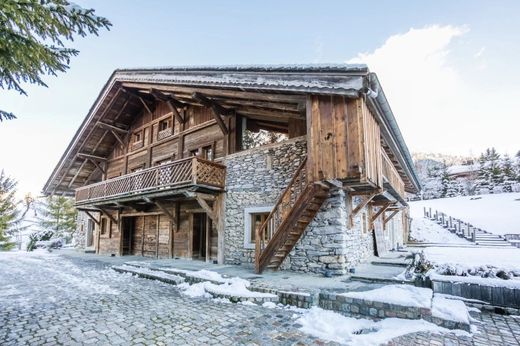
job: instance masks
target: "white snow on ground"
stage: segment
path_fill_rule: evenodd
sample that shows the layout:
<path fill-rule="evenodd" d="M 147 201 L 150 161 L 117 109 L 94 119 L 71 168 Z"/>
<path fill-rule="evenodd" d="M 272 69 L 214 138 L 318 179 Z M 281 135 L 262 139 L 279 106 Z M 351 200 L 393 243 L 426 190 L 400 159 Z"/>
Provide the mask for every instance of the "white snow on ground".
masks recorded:
<path fill-rule="evenodd" d="M 477 227 L 492 233 L 501 235 L 506 234 L 520 234 L 520 204 L 520 193 L 503 193 L 501 194 L 494 194 L 474 196 L 468 196 L 438 199 L 425 200 L 410 202 L 411 215 L 414 219 L 423 217 L 423 207 L 432 208 L 448 215 L 470 223 Z"/>
<path fill-rule="evenodd" d="M 418 242 L 431 243 L 456 244 L 464 244 L 468 245 L 473 244 L 465 239 L 461 238 L 434 222 L 421 216 L 417 216 L 412 219 L 410 235 L 411 238 Z"/>
<path fill-rule="evenodd" d="M 223 283 L 227 282 L 228 278 L 225 278 L 220 274 L 216 272 L 203 269 L 203 270 L 194 271 L 175 268 L 161 268 L 161 269 L 172 273 L 176 273 L 188 275 L 195 278 L 211 281 Z"/>
<path fill-rule="evenodd" d="M 122 265 L 115 268 L 117 268 L 135 273 L 139 273 L 151 275 L 162 278 L 178 282 L 183 282 L 184 278 L 181 277 L 176 275 L 165 273 L 166 272 L 152 270 L 146 267 L 138 267 L 127 265 Z"/>
<path fill-rule="evenodd" d="M 426 259 L 434 264 L 439 266 L 446 265 L 458 266 L 460 270 L 464 272 L 478 271 L 482 267 L 486 267 L 490 266 L 507 271 L 518 271 L 520 274 L 520 249 L 514 248 L 480 248 L 478 247 L 472 248 L 436 247 L 428 247 L 423 250 Z"/>
<path fill-rule="evenodd" d="M 208 298 L 212 296 L 211 294 L 237 297 L 252 298 L 273 298 L 278 296 L 272 294 L 252 291 L 247 288 L 251 285 L 249 281 L 238 277 L 226 278 L 223 277 L 218 273 L 206 270 L 197 271 L 181 270 L 175 270 L 175 272 L 182 273 L 198 278 L 212 280 L 212 282 L 206 281 L 189 285 L 187 282 L 176 286 L 181 289 L 182 293 L 193 298 L 198 297 L 203 297 Z M 212 283 L 214 282 L 219 282 L 220 284 Z"/>
<path fill-rule="evenodd" d="M 469 324 L 469 314 L 468 309 L 464 303 L 460 300 L 446 299 L 446 297 L 434 295 L 432 302 L 432 315 L 441 319 L 464 323 Z"/>
<path fill-rule="evenodd" d="M 377 322 L 366 319 L 358 319 L 350 317 L 346 317 L 334 312 L 321 309 L 314 306 L 296 321 L 303 326 L 299 330 L 319 338 L 344 344 L 359 345 L 378 345 L 386 343 L 394 338 L 410 333 L 425 331 L 444 333 L 455 332 L 422 320 L 412 320 L 392 318 L 388 318 Z M 461 331 L 456 331 L 457 334 L 469 335 L 468 333 Z"/>
<path fill-rule="evenodd" d="M 422 288 L 409 285 L 387 285 L 380 288 L 361 292 L 351 292 L 343 293 L 340 295 L 347 297 L 368 300 L 406 306 L 430 308 L 433 294 L 432 290 L 428 288 Z"/>
<path fill-rule="evenodd" d="M 46 302 L 54 302 L 65 297 L 100 295 L 119 295 L 120 289 L 109 283 L 119 284 L 123 282 L 130 290 L 132 283 L 136 281 L 131 274 L 121 274 L 111 270 L 100 270 L 94 267 L 78 266 L 70 261 L 64 260 L 59 254 L 59 250 L 51 253 L 46 250 L 36 250 L 32 252 L 20 251 L 0 252 L 0 261 L 2 265 L 2 271 L 13 276 L 26 276 L 29 268 L 37 268 L 41 275 L 51 278 L 48 282 L 42 284 L 47 292 L 52 290 L 56 293 L 51 296 L 40 294 L 39 290 L 43 286 L 34 287 L 18 286 L 21 284 L 13 284 L 0 281 L 5 289 L 0 290 L 0 297 L 19 302 L 21 304 L 29 304 L 33 301 Z"/>
<path fill-rule="evenodd" d="M 192 298 L 202 297 L 207 298 L 211 298 L 212 296 L 208 293 L 206 292 L 205 287 L 205 285 L 209 282 L 200 282 L 202 283 L 197 283 L 191 285 L 187 283 L 183 283 L 177 286 L 182 292 L 183 294 L 188 296 Z"/>

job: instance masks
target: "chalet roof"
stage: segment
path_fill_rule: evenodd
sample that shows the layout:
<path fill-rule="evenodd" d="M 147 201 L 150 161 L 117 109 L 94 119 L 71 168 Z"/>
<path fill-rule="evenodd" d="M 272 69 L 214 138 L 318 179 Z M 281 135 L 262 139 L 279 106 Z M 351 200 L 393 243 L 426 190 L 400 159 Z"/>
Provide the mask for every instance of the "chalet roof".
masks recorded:
<path fill-rule="evenodd" d="M 143 88 L 168 88 L 177 96 L 182 98 L 184 93 L 189 96 L 193 91 L 203 88 L 208 93 L 221 91 L 226 93 L 235 92 L 252 92 L 265 97 L 269 95 L 288 102 L 305 103 L 305 94 L 339 95 L 356 98 L 362 95 L 368 95 L 367 100 L 368 105 L 380 120 L 382 132 L 387 138 L 388 145 L 393 152 L 399 153 L 397 159 L 408 181 L 407 189 L 414 192 L 420 189 L 419 181 L 415 172 L 413 162 L 384 93 L 375 74 L 370 72 L 366 65 L 358 64 L 314 64 L 312 65 L 251 65 L 229 66 L 196 66 L 118 69 L 111 75 L 44 187 L 45 194 L 60 193 L 71 194 L 76 186 L 72 183 L 79 168 L 79 163 L 74 162 L 81 147 L 105 139 L 92 135 L 96 122 L 109 116 L 113 108 L 119 107 L 128 108 L 127 112 L 139 109 L 143 105 L 124 102 L 119 91 L 123 88 L 130 88 L 139 86 Z M 129 123 L 134 119 L 122 117 L 121 121 Z"/>

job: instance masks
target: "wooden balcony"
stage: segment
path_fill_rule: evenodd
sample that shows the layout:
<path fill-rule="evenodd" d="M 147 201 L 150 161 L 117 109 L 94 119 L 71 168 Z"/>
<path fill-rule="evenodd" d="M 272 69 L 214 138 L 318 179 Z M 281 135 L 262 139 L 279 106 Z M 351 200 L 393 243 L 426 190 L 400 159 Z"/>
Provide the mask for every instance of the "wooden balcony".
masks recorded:
<path fill-rule="evenodd" d="M 382 171 L 385 188 L 390 188 L 390 192 L 398 195 L 397 197 L 404 199 L 405 195 L 405 188 L 404 183 L 398 172 L 394 166 L 390 159 L 384 150 L 381 150 L 382 162 Z"/>
<path fill-rule="evenodd" d="M 191 157 L 153 167 L 129 174 L 107 180 L 80 188 L 76 190 L 76 205 L 84 205 L 111 199 L 131 197 L 136 197 L 157 192 L 166 192 L 169 190 L 176 190 L 189 187 L 198 187 L 213 190 L 223 190 L 225 185 L 226 166 L 202 159 L 198 157 Z"/>

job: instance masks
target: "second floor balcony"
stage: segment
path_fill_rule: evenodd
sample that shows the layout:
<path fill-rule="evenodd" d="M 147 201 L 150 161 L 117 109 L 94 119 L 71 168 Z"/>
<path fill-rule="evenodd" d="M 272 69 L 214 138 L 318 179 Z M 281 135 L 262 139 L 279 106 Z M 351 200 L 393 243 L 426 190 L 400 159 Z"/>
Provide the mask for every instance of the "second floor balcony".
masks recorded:
<path fill-rule="evenodd" d="M 115 200 L 125 198 L 140 197 L 144 197 L 151 194 L 178 190 L 191 187 L 212 190 L 223 190 L 225 186 L 226 166 L 196 157 L 191 157 L 152 167 L 118 177 L 109 179 L 93 184 L 76 189 L 76 205 L 85 205 L 98 203 L 110 200 Z"/>

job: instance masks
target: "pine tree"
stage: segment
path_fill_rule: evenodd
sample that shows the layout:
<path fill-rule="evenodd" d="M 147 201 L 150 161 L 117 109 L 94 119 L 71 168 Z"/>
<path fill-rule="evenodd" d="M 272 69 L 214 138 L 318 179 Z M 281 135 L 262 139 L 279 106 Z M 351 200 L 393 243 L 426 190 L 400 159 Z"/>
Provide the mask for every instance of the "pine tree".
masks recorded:
<path fill-rule="evenodd" d="M 512 162 L 508 155 L 504 155 L 504 157 L 502 161 L 501 170 L 502 179 L 503 183 L 503 191 L 506 192 L 512 192 L 513 190 L 513 185 L 515 182 L 517 177 L 516 176 Z"/>
<path fill-rule="evenodd" d="M 496 187 L 500 187 L 503 181 L 502 179 L 502 175 L 500 163 L 500 156 L 495 149 L 496 148 L 486 149 L 487 166 L 490 185 L 490 192 L 493 193 Z"/>
<path fill-rule="evenodd" d="M 26 82 L 43 86 L 47 86 L 42 79 L 43 75 L 55 75 L 68 69 L 71 57 L 76 56 L 79 52 L 72 48 L 65 47 L 64 41 L 73 41 L 75 36 L 85 37 L 89 34 L 97 35 L 100 28 L 110 29 L 111 23 L 105 18 L 96 16 L 93 9 L 84 9 L 66 0 L 1 0 L 0 8 L 0 89 L 13 89 L 23 95 L 27 95 L 20 83 Z M 0 110 L 0 120 L 16 118 L 13 113 Z"/>
<path fill-rule="evenodd" d="M 63 238 L 67 241 L 69 241 L 76 229 L 76 220 L 77 212 L 74 206 L 74 202 L 72 198 L 61 196 L 49 196 L 43 201 L 39 207 L 39 225 L 43 231 L 52 232 L 52 237 L 57 238 Z"/>
<path fill-rule="evenodd" d="M 13 243 L 9 242 L 9 238 L 8 233 L 16 221 L 18 213 L 17 207 L 18 203 L 15 198 L 17 181 L 7 176 L 2 169 L 0 173 L 0 250 L 7 250 L 13 247 Z"/>
<path fill-rule="evenodd" d="M 441 173 L 441 198 L 448 197 L 452 197 L 448 195 L 453 191 L 450 190 L 451 184 L 451 179 L 449 175 L 447 166 L 445 162 L 444 161 Z"/>

